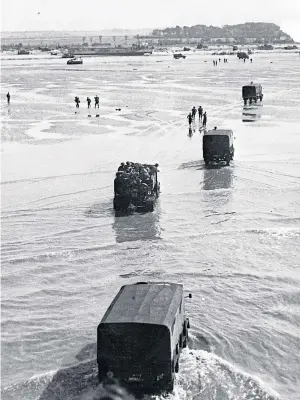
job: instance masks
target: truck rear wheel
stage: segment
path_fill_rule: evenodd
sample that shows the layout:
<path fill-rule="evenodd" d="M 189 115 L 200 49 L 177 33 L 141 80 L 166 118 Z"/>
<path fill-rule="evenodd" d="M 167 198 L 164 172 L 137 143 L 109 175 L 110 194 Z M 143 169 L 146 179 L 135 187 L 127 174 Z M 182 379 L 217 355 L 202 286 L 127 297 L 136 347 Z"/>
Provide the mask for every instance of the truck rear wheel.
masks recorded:
<path fill-rule="evenodd" d="M 171 380 L 166 386 L 166 391 L 168 392 L 172 392 L 174 388 L 174 376 L 172 376 Z"/>
<path fill-rule="evenodd" d="M 187 347 L 188 335 L 188 330 L 183 341 L 183 346 L 181 347 L 186 348 Z"/>

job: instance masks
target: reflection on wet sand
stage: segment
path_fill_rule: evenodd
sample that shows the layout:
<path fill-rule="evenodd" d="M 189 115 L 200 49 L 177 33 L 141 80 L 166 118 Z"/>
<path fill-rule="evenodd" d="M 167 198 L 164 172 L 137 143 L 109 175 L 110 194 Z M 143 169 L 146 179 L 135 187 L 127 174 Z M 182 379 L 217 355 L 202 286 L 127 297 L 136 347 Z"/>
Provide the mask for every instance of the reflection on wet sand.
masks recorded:
<path fill-rule="evenodd" d="M 260 119 L 261 118 L 262 108 L 262 104 L 259 104 L 250 106 L 245 106 L 243 107 L 242 116 L 242 121 L 245 122 L 254 122 Z"/>
<path fill-rule="evenodd" d="M 115 385 L 112 385 L 105 387 L 99 384 L 98 375 L 98 370 L 96 356 L 97 343 L 91 343 L 86 346 L 80 351 L 76 357 L 82 363 L 70 367 L 59 370 L 54 376 L 39 398 L 39 400 L 77 400 L 81 399 L 90 400 L 103 400 L 107 399 L 116 400 L 134 400 L 134 397 L 128 394 L 126 390 Z"/>
<path fill-rule="evenodd" d="M 116 216 L 113 225 L 112 225 L 116 235 L 116 239 L 117 243 L 120 243 L 130 241 L 148 240 L 159 239 L 160 237 L 159 214 L 159 210 L 155 210 L 157 211 L 152 213 L 138 214 L 129 215 L 121 216 Z"/>
<path fill-rule="evenodd" d="M 204 169 L 203 172 L 203 178 L 204 176 L 203 185 L 203 190 L 212 191 L 210 190 L 225 189 L 229 189 L 232 187 L 233 181 L 233 168 L 231 167 L 223 167 L 216 169 L 217 168 L 212 168 Z"/>

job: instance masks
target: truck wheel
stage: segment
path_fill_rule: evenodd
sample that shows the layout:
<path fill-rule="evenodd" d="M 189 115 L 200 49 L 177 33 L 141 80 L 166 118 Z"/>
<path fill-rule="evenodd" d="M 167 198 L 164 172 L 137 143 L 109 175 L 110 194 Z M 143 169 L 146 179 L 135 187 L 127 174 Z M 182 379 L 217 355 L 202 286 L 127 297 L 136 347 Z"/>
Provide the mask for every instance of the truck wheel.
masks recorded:
<path fill-rule="evenodd" d="M 187 329 L 186 333 L 183 343 L 183 348 L 186 348 L 187 347 L 188 335 L 188 331 Z"/>
<path fill-rule="evenodd" d="M 247 99 L 244 100 L 244 104 L 246 107 L 247 103 Z"/>
<path fill-rule="evenodd" d="M 184 335 L 180 334 L 179 341 L 179 345 L 182 349 L 183 345 L 183 336 Z"/>
<path fill-rule="evenodd" d="M 147 211 L 149 212 L 153 212 L 154 210 L 154 208 L 153 203 L 149 204 L 147 207 Z"/>
<path fill-rule="evenodd" d="M 255 103 L 257 103 L 257 98 L 255 98 Z"/>
<path fill-rule="evenodd" d="M 226 166 L 229 166 L 230 164 L 230 159 L 227 159 L 226 162 Z"/>
<path fill-rule="evenodd" d="M 173 375 L 171 381 L 167 384 L 166 389 L 167 392 L 172 392 L 174 388 L 174 378 Z"/>

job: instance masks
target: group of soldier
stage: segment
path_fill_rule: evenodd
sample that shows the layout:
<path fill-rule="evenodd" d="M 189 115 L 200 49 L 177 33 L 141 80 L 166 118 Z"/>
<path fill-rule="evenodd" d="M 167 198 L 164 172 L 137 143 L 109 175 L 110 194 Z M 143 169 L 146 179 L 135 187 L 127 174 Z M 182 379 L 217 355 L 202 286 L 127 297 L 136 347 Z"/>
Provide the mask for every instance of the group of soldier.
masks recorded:
<path fill-rule="evenodd" d="M 201 121 L 204 128 L 206 127 L 207 121 L 207 115 L 206 110 L 204 113 L 202 106 L 199 106 L 197 111 L 196 106 L 194 106 L 191 111 L 188 115 L 187 118 L 189 123 L 189 127 L 191 127 L 192 123 L 195 122 L 196 116 L 198 111 L 199 120 L 200 121 Z"/>
<path fill-rule="evenodd" d="M 95 108 L 99 108 L 99 98 L 97 94 L 94 98 L 95 104 Z M 76 105 L 76 108 L 79 108 L 80 100 L 78 96 L 77 97 L 76 95 L 74 100 Z M 91 106 L 91 100 L 88 96 L 87 99 L 86 98 L 88 108 L 92 107 Z"/>
<path fill-rule="evenodd" d="M 219 60 L 213 60 L 213 65 L 216 66 L 218 65 L 218 61 L 219 61 L 219 65 L 221 62 L 221 58 L 219 58 Z M 224 63 L 228 63 L 228 59 L 226 58 L 223 59 Z"/>
<path fill-rule="evenodd" d="M 144 200 L 148 193 L 151 188 L 155 190 L 153 178 L 154 175 L 157 171 L 158 164 L 153 165 L 149 165 L 145 164 L 135 163 L 127 161 L 126 163 L 122 162 L 119 167 L 114 182 L 114 190 L 115 194 L 120 195 L 129 195 L 135 198 L 139 199 Z"/>

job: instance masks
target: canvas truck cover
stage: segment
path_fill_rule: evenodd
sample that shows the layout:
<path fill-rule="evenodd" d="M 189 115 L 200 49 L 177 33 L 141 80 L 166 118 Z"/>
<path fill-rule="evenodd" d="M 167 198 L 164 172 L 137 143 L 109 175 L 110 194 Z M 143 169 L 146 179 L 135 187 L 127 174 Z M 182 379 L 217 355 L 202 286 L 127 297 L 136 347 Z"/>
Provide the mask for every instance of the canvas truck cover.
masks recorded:
<path fill-rule="evenodd" d="M 103 324 L 116 323 L 137 323 L 161 325 L 171 328 L 174 321 L 174 317 L 181 303 L 183 295 L 183 286 L 179 284 L 159 282 L 151 282 L 147 283 L 142 283 L 123 286 L 107 310 L 101 321 L 99 326 Z"/>

